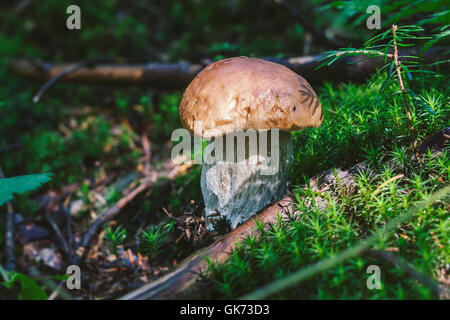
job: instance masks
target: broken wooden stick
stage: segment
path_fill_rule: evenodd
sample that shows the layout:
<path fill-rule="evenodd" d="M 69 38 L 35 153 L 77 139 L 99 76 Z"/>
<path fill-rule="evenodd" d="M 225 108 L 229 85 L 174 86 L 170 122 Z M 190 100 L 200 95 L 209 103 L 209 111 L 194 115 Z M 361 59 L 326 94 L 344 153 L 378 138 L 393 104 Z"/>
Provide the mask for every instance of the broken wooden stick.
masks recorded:
<path fill-rule="evenodd" d="M 34 80 L 47 81 L 58 76 L 58 81 L 79 83 L 96 84 L 129 85 L 143 85 L 151 87 L 166 89 L 177 89 L 183 87 L 192 80 L 195 76 L 205 65 L 199 64 L 177 63 L 155 63 L 128 65 L 114 64 L 97 64 L 92 67 L 86 66 L 79 68 L 79 63 L 70 64 L 70 63 L 59 64 L 47 63 L 38 64 L 27 60 L 12 60 L 9 65 L 10 70 L 15 73 L 28 79 Z"/>
<path fill-rule="evenodd" d="M 96 64 L 92 66 L 86 65 L 80 67 L 80 63 L 69 64 L 38 63 L 21 59 L 10 61 L 9 66 L 10 71 L 26 78 L 54 83 L 51 79 L 55 78 L 59 81 L 68 82 L 99 84 L 128 85 L 134 86 L 139 85 L 166 90 L 180 89 L 185 88 L 200 71 L 211 61 L 206 60 L 201 63 L 191 64 L 186 62 L 170 63 L 126 64 Z M 339 60 L 329 66 L 318 69 L 315 69 L 323 63 L 324 53 L 315 56 L 295 57 L 282 59 L 278 58 L 263 57 L 263 59 L 275 62 L 283 65 L 306 78 L 310 82 L 316 83 L 326 81 L 362 81 L 372 75 L 380 67 L 384 65 L 383 57 L 367 59 L 366 55 L 349 56 Z M 425 64 L 448 58 L 448 47 L 434 47 L 426 51 L 422 57 Z M 420 56 L 420 48 L 407 48 L 400 51 L 400 56 Z"/>

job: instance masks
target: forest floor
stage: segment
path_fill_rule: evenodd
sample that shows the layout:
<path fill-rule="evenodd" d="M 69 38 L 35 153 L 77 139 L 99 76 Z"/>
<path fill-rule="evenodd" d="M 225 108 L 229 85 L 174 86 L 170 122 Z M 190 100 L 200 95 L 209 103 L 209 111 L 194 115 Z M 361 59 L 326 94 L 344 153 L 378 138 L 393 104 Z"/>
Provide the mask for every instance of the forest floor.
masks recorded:
<path fill-rule="evenodd" d="M 264 226 L 238 244 L 223 263 L 210 262 L 195 284 L 201 289 L 195 298 L 354 299 L 449 299 L 450 278 L 449 194 L 424 206 L 423 201 L 449 188 L 450 166 L 448 142 L 450 121 L 448 61 L 448 5 L 446 1 L 415 1 L 399 6 L 382 0 L 382 29 L 368 29 L 366 2 L 292 1 L 260 1 L 257 5 L 249 1 L 139 1 L 82 0 L 82 30 L 66 29 L 68 0 L 4 2 L 0 6 L 0 167 L 6 178 L 51 172 L 51 180 L 34 191 L 19 195 L 0 208 L 0 299 L 116 299 L 175 270 L 189 255 L 221 239 L 228 229 L 209 234 L 204 228 L 202 196 L 200 186 L 201 165 L 179 166 L 171 162 L 172 132 L 181 126 L 178 109 L 183 92 L 171 79 L 157 88 L 57 82 L 34 104 L 33 99 L 44 83 L 25 80 L 7 69 L 11 60 L 27 59 L 42 72 L 41 61 L 57 64 L 99 59 L 127 64 L 178 63 L 184 67 L 233 56 L 270 57 L 286 59 L 321 54 L 325 58 L 322 69 L 313 69 L 307 78 L 317 93 L 325 115 L 322 126 L 292 133 L 295 160 L 291 173 L 290 193 L 294 201 L 289 216 Z M 339 64 L 346 53 L 336 49 L 340 48 L 356 59 L 361 52 L 368 54 L 359 62 L 386 62 L 373 79 L 356 83 L 369 74 L 357 63 L 350 73 Z M 80 265 L 82 282 L 80 290 L 56 290 L 65 287 L 67 266 Z M 367 285 L 369 268 L 378 267 L 381 274 L 380 288 L 370 289 Z M 324 82 L 320 75 L 339 76 L 344 82 Z M 439 55 L 429 61 L 423 58 L 437 47 Z M 403 49 L 413 49 L 417 58 L 402 54 Z M 8 240 L 13 223 L 14 241 Z"/>
<path fill-rule="evenodd" d="M 55 287 L 42 280 L 51 279 L 56 285 L 76 256 L 80 255 L 83 274 L 82 289 L 69 291 L 70 295 L 87 299 L 117 298 L 173 269 L 186 257 L 220 237 L 219 233 L 207 233 L 204 228 L 200 187 L 200 166 L 175 166 L 170 159 L 170 132 L 180 126 L 177 109 L 182 92 L 162 95 L 159 104 L 152 103 L 152 95 L 142 89 L 113 90 L 114 99 L 105 87 L 89 88 L 61 84 L 38 104 L 32 105 L 31 98 L 37 87 L 27 84 L 28 90 L 20 92 L 26 82 L 17 78 L 16 84 L 2 89 L 14 97 L 1 103 L 7 117 L 0 119 L 1 132 L 8 132 L 1 141 L 2 168 L 7 176 L 29 173 L 53 172 L 51 184 L 34 192 L 17 198 L 12 202 L 16 224 L 15 269 L 18 274 L 32 275 L 39 285 L 41 296 L 56 298 Z M 293 133 L 295 156 L 291 188 L 296 200 L 294 218 L 261 229 L 259 235 L 247 238 L 223 264 L 211 264 L 201 281 L 208 287 L 201 298 L 237 298 L 273 281 L 353 246 L 425 198 L 429 194 L 448 184 L 450 169 L 447 139 L 434 141 L 417 159 L 410 148 L 410 132 L 402 104 L 397 100 L 380 99 L 377 87 L 350 83 L 333 84 L 327 83 L 317 89 L 324 111 L 324 122 L 321 127 Z M 417 214 L 390 234 L 380 238 L 373 248 L 270 297 L 316 299 L 377 299 L 431 298 L 444 297 L 446 291 L 435 288 L 448 288 L 450 269 L 448 202 L 439 201 Z M 417 140 L 422 141 L 449 125 L 448 90 L 442 83 L 433 82 L 422 92 L 413 108 Z M 354 172 L 352 185 L 342 185 L 339 176 L 319 193 L 311 191 L 311 178 L 323 172 L 350 168 L 358 163 L 365 169 Z M 149 181 L 153 181 L 143 188 L 93 234 L 85 255 L 81 255 L 82 242 L 95 220 Z M 379 251 L 390 253 L 433 281 L 434 286 L 414 278 L 401 266 L 380 256 Z M 381 290 L 369 290 L 366 285 L 366 267 L 377 264 L 383 273 Z M 27 295 L 19 290 L 2 290 L 2 296 Z M 316 206 L 316 197 L 326 200 L 326 205 Z M 62 98 L 75 91 L 73 98 L 66 102 Z M 6 224 L 2 220 L 0 233 L 4 236 Z"/>

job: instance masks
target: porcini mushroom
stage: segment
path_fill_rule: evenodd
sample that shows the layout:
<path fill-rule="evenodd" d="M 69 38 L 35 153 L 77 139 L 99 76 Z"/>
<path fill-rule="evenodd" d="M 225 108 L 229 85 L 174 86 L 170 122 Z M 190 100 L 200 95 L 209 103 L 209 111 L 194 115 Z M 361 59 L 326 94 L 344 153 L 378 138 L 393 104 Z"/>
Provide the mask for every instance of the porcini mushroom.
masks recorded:
<path fill-rule="evenodd" d="M 214 163 L 207 161 L 211 154 L 205 156 L 203 163 L 201 177 L 201 187 L 205 205 L 205 214 L 208 230 L 213 229 L 218 218 L 226 220 L 233 229 L 269 204 L 280 199 L 287 193 L 290 166 L 293 161 L 292 142 L 290 132 L 307 128 L 320 126 L 323 118 L 322 108 L 316 94 L 306 80 L 286 67 L 272 62 L 255 58 L 237 57 L 218 61 L 207 66 L 194 78 L 185 91 L 180 106 L 180 116 L 183 126 L 192 133 L 203 138 L 225 136 L 225 140 L 237 130 L 242 133 L 251 129 L 257 131 L 258 146 L 254 155 L 250 151 L 249 141 L 240 146 L 233 141 L 232 145 L 225 143 L 225 149 L 216 149 L 215 153 L 224 151 L 224 157 L 230 151 L 244 153 L 244 158 L 235 157 L 236 163 L 221 161 Z M 269 138 L 266 147 L 261 147 L 262 136 L 272 129 L 279 129 L 279 139 Z M 271 165 L 269 160 L 274 160 L 278 167 L 275 174 L 267 174 L 267 168 Z M 274 147 L 278 154 L 278 159 L 272 159 Z"/>

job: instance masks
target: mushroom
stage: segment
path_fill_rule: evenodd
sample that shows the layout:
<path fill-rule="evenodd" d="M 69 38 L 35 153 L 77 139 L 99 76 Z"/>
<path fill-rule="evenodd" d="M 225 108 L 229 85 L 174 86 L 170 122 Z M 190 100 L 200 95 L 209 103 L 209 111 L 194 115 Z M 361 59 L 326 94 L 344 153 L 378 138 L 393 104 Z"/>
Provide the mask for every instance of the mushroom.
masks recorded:
<path fill-rule="evenodd" d="M 205 207 L 205 215 L 208 230 L 212 230 L 218 226 L 217 221 L 227 221 L 232 230 L 269 204 L 282 198 L 287 192 L 291 165 L 293 161 L 292 141 L 290 132 L 321 125 L 323 118 L 322 108 L 316 94 L 306 80 L 286 67 L 275 63 L 256 58 L 236 57 L 217 61 L 207 66 L 194 78 L 185 91 L 180 104 L 180 116 L 183 126 L 193 134 L 208 139 L 215 138 L 206 148 L 202 166 L 201 186 Z M 224 140 L 227 142 L 212 147 L 211 143 Z"/>

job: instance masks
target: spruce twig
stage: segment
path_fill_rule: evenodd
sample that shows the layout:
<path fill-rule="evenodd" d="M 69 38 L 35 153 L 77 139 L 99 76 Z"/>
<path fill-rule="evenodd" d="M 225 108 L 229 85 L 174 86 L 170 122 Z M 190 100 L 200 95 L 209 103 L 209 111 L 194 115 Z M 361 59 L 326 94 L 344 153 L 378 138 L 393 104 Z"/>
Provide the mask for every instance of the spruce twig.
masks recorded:
<path fill-rule="evenodd" d="M 416 133 L 413 126 L 411 113 L 407 95 L 403 79 L 401 72 L 401 63 L 399 59 L 397 41 L 397 35 L 396 33 L 398 28 L 397 25 L 392 25 L 391 29 L 393 36 L 393 55 L 395 66 L 395 68 L 399 82 L 400 89 L 403 97 L 405 108 L 409 123 L 411 134 L 411 142 L 414 153 L 415 152 L 417 160 L 419 160 L 419 157 L 417 151 L 416 137 Z"/>

